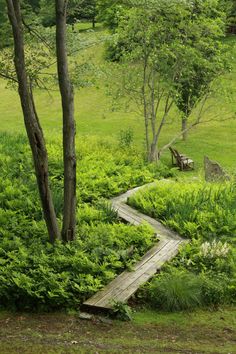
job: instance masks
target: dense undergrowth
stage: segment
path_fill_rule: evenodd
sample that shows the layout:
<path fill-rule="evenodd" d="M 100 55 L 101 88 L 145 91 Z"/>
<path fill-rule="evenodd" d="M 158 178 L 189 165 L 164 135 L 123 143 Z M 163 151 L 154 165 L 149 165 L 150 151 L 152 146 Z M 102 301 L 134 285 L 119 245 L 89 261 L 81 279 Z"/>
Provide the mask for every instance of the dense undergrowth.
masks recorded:
<path fill-rule="evenodd" d="M 142 296 L 155 307 L 170 311 L 196 308 L 200 306 L 218 306 L 222 304 L 235 303 L 236 299 L 236 187 L 235 182 L 221 183 L 192 182 L 188 183 L 174 182 L 160 182 L 146 190 L 140 191 L 129 199 L 129 204 L 147 214 L 162 221 L 166 225 L 185 237 L 190 238 L 191 242 L 182 248 L 177 257 L 163 268 L 163 272 L 155 277 L 141 292 Z"/>
<path fill-rule="evenodd" d="M 206 240 L 212 240 L 215 238 L 231 242 L 236 241 L 236 184 L 232 183 L 221 183 L 189 182 L 173 182 L 167 183 L 160 182 L 144 191 L 140 191 L 129 199 L 129 204 L 143 211 L 154 218 L 159 219 L 167 226 L 176 231 L 181 235 L 192 239 L 196 238 Z"/>
<path fill-rule="evenodd" d="M 145 225 L 137 227 L 125 225 L 119 220 L 107 201 L 107 199 L 137 185 L 143 184 L 161 176 L 171 174 L 165 166 L 146 165 L 141 155 L 131 147 L 118 149 L 117 143 L 94 138 L 87 138 L 78 142 L 78 172 L 77 241 L 66 245 L 59 242 L 53 246 L 49 244 L 40 206 L 31 156 L 26 138 L 19 136 L 14 137 L 3 133 L 0 137 L 0 293 L 0 307 L 20 309 L 39 309 L 48 310 L 62 308 L 73 308 L 80 304 L 83 300 L 95 292 L 112 279 L 125 268 L 131 266 L 153 243 L 153 230 Z M 50 175 L 57 215 L 60 223 L 62 207 L 62 186 L 63 180 L 61 143 L 56 139 L 48 144 L 50 167 Z"/>

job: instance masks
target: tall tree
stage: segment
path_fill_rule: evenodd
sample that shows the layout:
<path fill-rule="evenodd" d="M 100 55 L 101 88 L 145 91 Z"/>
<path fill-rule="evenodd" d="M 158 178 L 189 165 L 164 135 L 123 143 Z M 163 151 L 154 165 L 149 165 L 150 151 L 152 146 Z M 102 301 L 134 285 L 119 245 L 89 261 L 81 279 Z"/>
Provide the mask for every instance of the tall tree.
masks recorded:
<path fill-rule="evenodd" d="M 60 233 L 55 212 L 49 183 L 48 162 L 48 157 L 43 134 L 42 128 L 41 128 L 34 103 L 32 86 L 29 79 L 26 68 L 24 45 L 24 37 L 21 12 L 20 4 L 20 0 L 6 0 L 8 15 L 12 30 L 14 42 L 14 60 L 18 83 L 18 88 L 24 119 L 26 129 L 33 157 L 37 180 L 44 216 L 46 223 L 50 240 L 52 242 L 54 242 L 56 238 L 60 238 Z"/>
<path fill-rule="evenodd" d="M 56 10 L 56 42 L 57 64 L 59 84 L 61 95 L 63 115 L 63 145 L 64 167 L 64 207 L 63 216 L 62 239 L 65 241 L 72 241 L 75 237 L 76 213 L 76 167 L 75 144 L 75 131 L 74 108 L 74 99 L 73 88 L 70 79 L 68 66 L 66 42 L 66 30 L 67 8 L 68 0 L 55 0 Z"/>

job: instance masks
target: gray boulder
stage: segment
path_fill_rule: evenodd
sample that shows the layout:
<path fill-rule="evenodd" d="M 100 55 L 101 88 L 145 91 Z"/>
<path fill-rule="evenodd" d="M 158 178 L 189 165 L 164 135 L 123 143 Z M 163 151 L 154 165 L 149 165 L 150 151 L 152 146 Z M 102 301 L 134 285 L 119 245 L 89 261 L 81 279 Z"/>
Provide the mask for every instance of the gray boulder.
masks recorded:
<path fill-rule="evenodd" d="M 205 180 L 210 182 L 211 181 L 228 181 L 230 180 L 230 176 L 224 170 L 220 165 L 219 163 L 212 161 L 206 156 L 205 155 L 204 159 Z"/>

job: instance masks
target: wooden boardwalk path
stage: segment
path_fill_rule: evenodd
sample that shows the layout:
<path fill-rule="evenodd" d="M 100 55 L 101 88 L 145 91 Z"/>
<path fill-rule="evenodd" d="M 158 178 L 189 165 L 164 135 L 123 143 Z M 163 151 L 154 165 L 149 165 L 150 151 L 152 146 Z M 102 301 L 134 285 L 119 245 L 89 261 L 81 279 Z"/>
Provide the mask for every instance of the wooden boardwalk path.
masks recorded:
<path fill-rule="evenodd" d="M 112 206 L 117 212 L 120 218 L 134 225 L 138 225 L 144 222 L 148 222 L 153 228 L 159 241 L 155 246 L 150 249 L 134 267 L 133 271 L 125 271 L 112 281 L 103 289 L 83 303 L 82 309 L 90 312 L 96 310 L 111 310 L 114 302 L 124 302 L 129 299 L 131 295 L 135 293 L 139 287 L 151 278 L 162 266 L 165 262 L 172 259 L 178 252 L 179 247 L 186 242 L 178 235 L 170 230 L 154 219 L 137 211 L 126 204 L 127 198 L 141 188 L 145 188 L 152 185 L 154 183 L 133 189 L 125 193 L 118 197 L 112 199 Z"/>

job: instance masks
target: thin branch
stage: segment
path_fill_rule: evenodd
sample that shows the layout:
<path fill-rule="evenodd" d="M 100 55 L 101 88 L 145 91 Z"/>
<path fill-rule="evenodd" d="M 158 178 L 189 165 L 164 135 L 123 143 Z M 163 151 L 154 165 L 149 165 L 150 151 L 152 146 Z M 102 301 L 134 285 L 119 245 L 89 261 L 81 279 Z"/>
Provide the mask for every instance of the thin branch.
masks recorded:
<path fill-rule="evenodd" d="M 31 27 L 31 26 L 27 24 L 23 18 L 22 17 L 22 22 L 24 26 L 28 31 L 31 35 L 31 32 L 34 36 L 42 41 L 48 49 L 53 50 L 53 48 L 39 32 Z"/>
<path fill-rule="evenodd" d="M 219 122 L 219 120 L 214 118 L 212 119 L 204 120 L 202 121 L 197 118 L 195 122 L 188 126 L 185 130 L 181 132 L 177 135 L 167 144 L 162 147 L 159 152 L 159 154 L 160 156 L 163 152 L 165 150 L 174 144 L 177 140 L 181 138 L 183 133 L 187 132 L 197 125 L 204 124 L 215 121 L 218 122 Z M 222 122 L 230 120 L 234 117 L 231 116 L 230 117 L 220 120 Z"/>
<path fill-rule="evenodd" d="M 9 74 L 4 74 L 0 72 L 0 77 L 1 77 L 8 80 L 12 81 L 16 83 L 18 83 L 18 80 L 12 76 L 8 75 Z"/>

